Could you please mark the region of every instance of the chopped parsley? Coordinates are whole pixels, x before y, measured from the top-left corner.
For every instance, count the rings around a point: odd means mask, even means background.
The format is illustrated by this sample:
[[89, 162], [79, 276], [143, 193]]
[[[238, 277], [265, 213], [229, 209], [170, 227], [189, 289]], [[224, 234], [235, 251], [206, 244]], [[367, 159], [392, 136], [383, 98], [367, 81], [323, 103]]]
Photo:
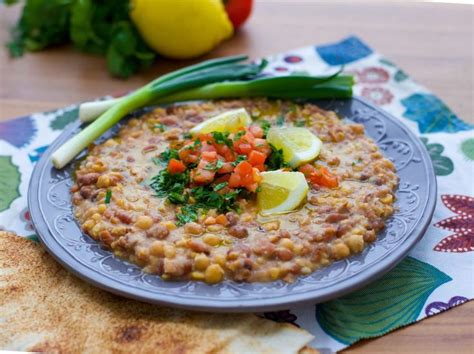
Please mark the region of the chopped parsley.
[[189, 182], [189, 172], [187, 171], [183, 173], [172, 174], [167, 171], [167, 169], [162, 169], [157, 175], [152, 178], [150, 186], [155, 190], [157, 196], [162, 197], [166, 197], [171, 203], [176, 204], [182, 204], [188, 202], [189, 196], [184, 193], [185, 189]]
[[112, 195], [112, 191], [111, 189], [107, 189], [105, 197], [105, 204], [109, 204], [111, 200]]
[[272, 152], [266, 161], [266, 165], [268, 170], [276, 170], [280, 169], [284, 167], [288, 167], [288, 164], [284, 162], [283, 154], [283, 150], [281, 149], [277, 149], [274, 145], [270, 144], [269, 144], [272, 150]]
[[212, 186], [199, 186], [191, 190], [191, 194], [196, 201], [196, 206], [203, 209], [216, 209], [220, 212], [224, 212], [237, 209], [235, 204], [238, 196], [242, 189], [236, 189], [230, 192], [226, 193], [217, 193]]
[[169, 148], [160, 154], [158, 158], [156, 158], [156, 157], [152, 159], [155, 164], [158, 165], [166, 165], [168, 164], [170, 159], [179, 159], [179, 157], [178, 150], [174, 149], [169, 149]]
[[232, 166], [234, 167], [238, 165], [241, 162], [247, 160], [247, 156], [245, 155], [238, 155], [235, 161], [232, 162]]
[[245, 136], [246, 131], [245, 130], [241, 130], [236, 133], [235, 134], [233, 140], [236, 141], [240, 140], [240, 139], [244, 134]]
[[181, 209], [180, 213], [176, 213], [177, 222], [177, 226], [181, 226], [187, 223], [197, 221], [198, 217], [198, 209], [195, 205], [191, 205], [187, 204], [189, 205], [184, 205]]
[[284, 124], [285, 119], [284, 115], [279, 115], [276, 120], [276, 125], [279, 126], [283, 126]]
[[216, 192], [224, 188], [228, 185], [228, 182], [224, 182], [220, 183], [214, 186], [213, 190]]
[[306, 121], [304, 119], [302, 120], [297, 120], [294, 122], [294, 126], [299, 127], [304, 127], [306, 125]]
[[204, 168], [206, 170], [213, 171], [213, 172], [217, 171], [224, 166], [224, 162], [220, 160], [215, 161], [217, 162], [212, 163], [208, 163]]
[[264, 135], [265, 137], [268, 133], [268, 132], [271, 127], [271, 123], [265, 120], [261, 120], [260, 123], [260, 125], [263, 130]]
[[186, 132], [182, 134], [184, 140], [185, 139], [191, 139], [192, 137], [191, 133], [187, 132]]
[[221, 145], [227, 145], [228, 147], [232, 147], [233, 145], [232, 140], [228, 138], [229, 134], [228, 132], [219, 132], [215, 131], [211, 133], [211, 134], [216, 144]]
[[165, 125], [161, 123], [157, 124], [155, 124], [154, 128], [160, 130], [162, 132], [166, 131], [165, 130]]

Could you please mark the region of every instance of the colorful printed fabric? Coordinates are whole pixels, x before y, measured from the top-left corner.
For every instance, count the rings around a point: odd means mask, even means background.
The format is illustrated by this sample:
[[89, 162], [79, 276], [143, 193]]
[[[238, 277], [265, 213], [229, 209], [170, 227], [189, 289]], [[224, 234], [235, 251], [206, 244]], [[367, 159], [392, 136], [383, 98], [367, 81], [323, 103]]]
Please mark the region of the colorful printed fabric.
[[[314, 347], [331, 351], [337, 351], [363, 338], [377, 337], [399, 327], [404, 326], [463, 303], [473, 298], [474, 206], [474, 186], [472, 181], [474, 169], [474, 127], [458, 118], [441, 100], [409, 78], [407, 74], [356, 37], [350, 37], [338, 43], [298, 49], [268, 58], [270, 62], [267, 72], [271, 74], [290, 74], [294, 72], [305, 72], [313, 74], [329, 73], [343, 63], [346, 71], [356, 77], [355, 95], [364, 97], [397, 117], [422, 139], [433, 161], [438, 184], [438, 202], [432, 222], [424, 237], [405, 260], [379, 280], [360, 290], [338, 299], [320, 305], [296, 307], [288, 310], [262, 314], [268, 319], [295, 324], [315, 334]], [[77, 105], [55, 111], [36, 114], [0, 123], [0, 227], [34, 239], [34, 231], [31, 223], [26, 200], [29, 179], [34, 166], [48, 146], [61, 132], [66, 125], [77, 118]]]

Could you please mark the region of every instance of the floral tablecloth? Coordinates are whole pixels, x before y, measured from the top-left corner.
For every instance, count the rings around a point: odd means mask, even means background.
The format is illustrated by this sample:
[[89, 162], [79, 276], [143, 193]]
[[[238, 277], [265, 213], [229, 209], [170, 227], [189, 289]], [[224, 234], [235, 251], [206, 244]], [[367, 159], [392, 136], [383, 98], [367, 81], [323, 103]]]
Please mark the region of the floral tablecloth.
[[[268, 73], [281, 75], [302, 72], [317, 74], [332, 72], [341, 65], [356, 77], [355, 94], [366, 98], [398, 118], [422, 139], [433, 161], [438, 183], [438, 201], [432, 223], [421, 241], [399, 265], [379, 280], [360, 290], [338, 299], [314, 306], [295, 307], [290, 310], [263, 314], [269, 319], [290, 322], [306, 329], [315, 335], [313, 346], [328, 352], [337, 351], [363, 338], [377, 337], [399, 327], [415, 322], [471, 300], [474, 294], [473, 270], [474, 232], [474, 126], [463, 122], [437, 97], [415, 82], [401, 69], [356, 37], [349, 37], [335, 44], [305, 47], [269, 57]], [[48, 146], [61, 132], [66, 125], [77, 118], [77, 106], [73, 105], [54, 111], [34, 114], [0, 123], [0, 229], [9, 230], [28, 237], [34, 237], [34, 230], [30, 221], [26, 198], [29, 179], [34, 166]]]

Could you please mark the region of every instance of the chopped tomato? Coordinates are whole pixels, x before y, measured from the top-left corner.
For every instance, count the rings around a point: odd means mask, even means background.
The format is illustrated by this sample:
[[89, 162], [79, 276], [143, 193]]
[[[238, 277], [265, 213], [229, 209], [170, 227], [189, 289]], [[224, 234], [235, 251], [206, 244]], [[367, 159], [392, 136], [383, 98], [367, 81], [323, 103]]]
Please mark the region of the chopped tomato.
[[219, 174], [231, 173], [232, 172], [234, 168], [231, 162], [225, 162], [222, 166], [217, 172]]
[[212, 145], [207, 143], [208, 142], [203, 142], [205, 143], [202, 143], [201, 151], [204, 152], [216, 152], [216, 148]]
[[249, 130], [255, 138], [262, 138], [264, 134], [263, 129], [261, 127], [257, 126], [253, 125], [255, 126], [250, 126]]
[[213, 151], [203, 151], [201, 157], [202, 155], [202, 159], [209, 161], [216, 161], [217, 159], [217, 152]]
[[211, 183], [214, 179], [215, 175], [215, 172], [209, 170], [198, 168], [191, 171], [191, 178], [194, 183], [202, 185]]
[[252, 173], [252, 166], [249, 162], [245, 161], [241, 161], [235, 168], [235, 172], [241, 175], [244, 175]]
[[334, 188], [338, 187], [339, 183], [337, 176], [333, 175], [326, 167], [321, 167], [317, 168], [309, 164], [307, 164], [300, 167], [298, 171], [302, 172], [311, 183], [317, 185], [330, 188]]
[[263, 165], [265, 161], [266, 157], [266, 155], [258, 151], [254, 150], [250, 152], [250, 153], [248, 156], [248, 161], [251, 165], [255, 166], [259, 165]]
[[240, 175], [236, 173], [232, 173], [228, 181], [228, 186], [232, 188], [236, 188], [241, 186], [241, 177]]
[[260, 139], [255, 139], [254, 144], [254, 149], [268, 156], [270, 155], [272, 151], [269, 145], [265, 139], [262, 139], [258, 138]]
[[235, 148], [236, 151], [240, 154], [245, 154], [245, 155], [249, 154], [252, 150], [252, 145], [251, 145], [247, 143], [239, 143]]
[[184, 172], [186, 169], [186, 167], [183, 162], [180, 161], [175, 159], [170, 159], [168, 165], [167, 169], [171, 174], [175, 174]]

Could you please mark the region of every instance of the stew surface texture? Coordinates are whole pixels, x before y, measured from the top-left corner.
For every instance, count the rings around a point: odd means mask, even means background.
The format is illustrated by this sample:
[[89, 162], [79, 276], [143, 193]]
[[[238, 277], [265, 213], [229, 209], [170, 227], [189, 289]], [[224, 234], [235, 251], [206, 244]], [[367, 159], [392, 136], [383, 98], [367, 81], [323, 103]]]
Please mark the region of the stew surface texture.
[[[281, 279], [291, 283], [299, 276], [308, 275], [318, 268], [360, 252], [377, 237], [377, 233], [383, 229], [385, 220], [394, 213], [395, 191], [399, 182], [393, 163], [384, 156], [373, 140], [366, 136], [362, 125], [342, 121], [334, 112], [322, 110], [315, 105], [262, 99], [245, 99], [186, 104], [155, 109], [139, 118], [130, 119], [121, 129], [117, 136], [91, 148], [76, 170], [76, 182], [71, 189], [75, 215], [83, 231], [116, 254], [165, 279], [186, 279], [216, 283], [226, 279], [249, 282], [266, 282]], [[192, 180], [195, 176], [177, 172], [169, 184], [158, 178], [170, 177], [166, 172], [171, 154], [193, 144], [188, 130], [203, 121], [225, 111], [244, 107], [251, 116], [254, 125], [266, 130], [270, 126], [290, 127], [298, 126], [307, 128], [323, 142], [320, 154], [312, 164], [317, 169], [328, 171], [338, 184], [329, 186], [308, 181], [310, 188], [305, 201], [298, 209], [286, 214], [265, 216], [259, 214], [255, 194], [244, 188], [232, 190], [227, 185], [229, 175], [219, 173], [220, 164], [212, 174], [216, 179], [210, 184], [197, 189]], [[191, 180], [183, 189], [172, 181], [181, 176]], [[279, 158], [274, 150], [265, 160], [274, 166]], [[237, 138], [231, 135], [232, 146]], [[160, 181], [161, 191], [155, 187]], [[217, 136], [213, 141], [202, 144], [216, 143]]]

